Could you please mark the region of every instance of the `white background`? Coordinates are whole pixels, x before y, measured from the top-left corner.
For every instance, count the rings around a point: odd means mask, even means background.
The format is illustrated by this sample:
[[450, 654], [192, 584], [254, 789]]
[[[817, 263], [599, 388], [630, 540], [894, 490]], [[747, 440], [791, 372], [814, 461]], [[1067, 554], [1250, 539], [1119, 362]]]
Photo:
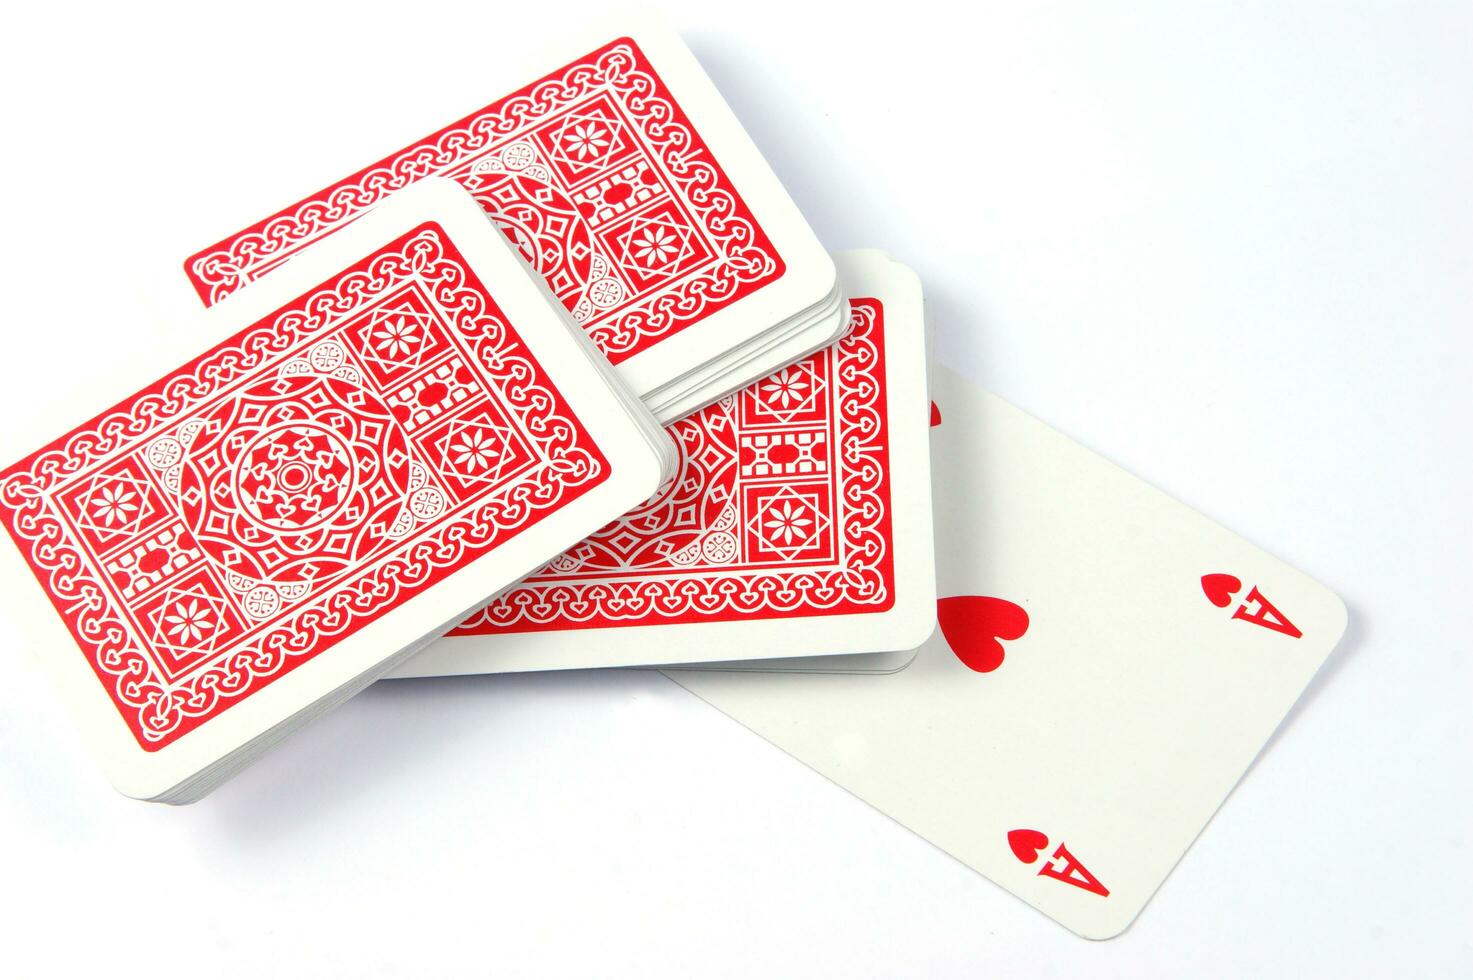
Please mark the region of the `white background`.
[[[1473, 275], [1473, 78], [1469, 5], [1301, 4], [960, 5], [907, 2], [889, 10], [805, 12], [789, 2], [672, 6], [670, 14], [828, 246], [881, 246], [920, 272], [938, 329], [938, 357], [1337, 589], [1352, 609], [1350, 633], [1267, 751], [1129, 933], [1104, 945], [1081, 941], [656, 675], [632, 672], [379, 684], [195, 807], [174, 810], [121, 799], [99, 778], [4, 618], [0, 618], [0, 973], [137, 975], [197, 968], [207, 975], [788, 976], [1466, 976], [1473, 967], [1469, 700]], [[490, 99], [494, 63], [523, 38], [543, 36], [582, 5], [296, 3], [28, 6], [8, 11], [0, 68], [5, 118], [1, 413], [24, 413], [84, 390], [128, 339], [130, 234], [158, 239], [184, 215], [214, 221], [210, 241]], [[174, 261], [209, 241], [162, 239]], [[223, 214], [221, 186], [256, 212]]]

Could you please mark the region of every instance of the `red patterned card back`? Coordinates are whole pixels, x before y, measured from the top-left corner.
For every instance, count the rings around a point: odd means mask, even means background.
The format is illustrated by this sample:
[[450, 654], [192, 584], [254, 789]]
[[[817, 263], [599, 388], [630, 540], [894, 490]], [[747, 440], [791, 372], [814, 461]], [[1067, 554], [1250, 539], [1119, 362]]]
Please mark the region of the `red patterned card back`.
[[620, 39], [187, 259], [184, 270], [208, 306], [282, 264], [303, 247], [333, 231], [395, 191], [429, 175], [449, 176], [472, 193], [613, 363], [625, 360], [783, 276], [784, 263], [702, 138], [634, 41]]
[[678, 473], [650, 502], [580, 543], [467, 620], [448, 636], [880, 612], [894, 606], [883, 309], [876, 299], [850, 300], [853, 329], [847, 338], [669, 427], [683, 455]]
[[147, 750], [162, 748], [607, 480], [610, 465], [540, 364], [438, 224], [427, 222], [0, 474], [0, 517], [138, 742]]

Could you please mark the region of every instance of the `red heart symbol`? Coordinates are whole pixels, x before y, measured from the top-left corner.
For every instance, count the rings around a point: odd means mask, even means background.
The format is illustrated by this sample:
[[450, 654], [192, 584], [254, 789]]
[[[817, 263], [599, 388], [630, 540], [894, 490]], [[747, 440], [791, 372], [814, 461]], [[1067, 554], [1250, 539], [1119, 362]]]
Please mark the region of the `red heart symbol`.
[[930, 426], [935, 427], [940, 425], [942, 421], [942, 417], [939, 408], [933, 400], [930, 404]]
[[992, 672], [1002, 664], [1005, 652], [999, 640], [1015, 640], [1023, 636], [1029, 625], [1029, 615], [1018, 605], [1006, 600], [983, 596], [955, 596], [938, 600], [938, 619], [943, 634], [951, 649], [966, 666], [978, 672]]
[[1009, 832], [1007, 836], [1009, 845], [1016, 858], [1024, 864], [1032, 864], [1037, 861], [1041, 851], [1048, 846], [1049, 840], [1047, 836], [1038, 831], [1030, 829], [1016, 829]]
[[1237, 577], [1223, 573], [1213, 573], [1202, 576], [1201, 581], [1201, 587], [1206, 597], [1217, 607], [1224, 608], [1228, 606], [1232, 600], [1233, 595], [1242, 588], [1242, 583]]

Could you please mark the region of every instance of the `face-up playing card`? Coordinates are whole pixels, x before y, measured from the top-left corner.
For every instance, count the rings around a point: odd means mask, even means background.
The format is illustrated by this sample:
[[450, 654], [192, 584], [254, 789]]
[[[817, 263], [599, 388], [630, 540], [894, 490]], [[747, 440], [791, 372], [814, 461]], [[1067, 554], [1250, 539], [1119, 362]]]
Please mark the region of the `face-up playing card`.
[[926, 348], [919, 283], [911, 272], [874, 251], [836, 255], [852, 311], [852, 331], [840, 341], [669, 428], [682, 453], [678, 472], [653, 499], [556, 558], [394, 672], [393, 677], [795, 656], [816, 657], [915, 647], [934, 629], [934, 593], [927, 429]]
[[4, 591], [121, 791], [174, 802], [192, 799], [304, 718], [346, 697], [495, 592], [654, 491], [674, 461], [674, 451], [649, 414], [617, 389], [609, 369], [461, 188], [435, 179], [395, 196], [342, 233], [178, 331], [161, 360], [120, 368], [120, 378], [134, 393], [81, 422], [46, 413], [12, 441], [34, 450], [0, 473], [0, 517], [17, 549], [0, 562]]
[[1346, 608], [1330, 591], [1025, 414], [944, 369], [935, 370], [933, 446], [940, 628], [907, 668], [877, 676], [667, 671], [679, 684], [1082, 936], [1107, 939], [1126, 929], [1240, 778], [1344, 632]]
[[[431, 174], [451, 178], [473, 194], [636, 392], [669, 420], [664, 403], [680, 395], [679, 412], [704, 404], [835, 338], [846, 322], [832, 263], [752, 143], [679, 38], [656, 18], [627, 17], [569, 39], [520, 73], [511, 93], [187, 258], [184, 269], [199, 298], [211, 305], [288, 261], [309, 244], [335, 232], [385, 196]], [[780, 336], [796, 351], [771, 348]]]

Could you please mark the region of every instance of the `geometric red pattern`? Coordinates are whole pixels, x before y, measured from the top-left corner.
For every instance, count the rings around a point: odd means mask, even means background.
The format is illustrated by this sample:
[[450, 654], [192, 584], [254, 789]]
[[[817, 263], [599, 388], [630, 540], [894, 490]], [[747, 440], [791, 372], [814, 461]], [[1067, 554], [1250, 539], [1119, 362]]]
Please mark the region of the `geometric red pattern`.
[[449, 636], [886, 611], [894, 602], [882, 305], [877, 300], [851, 299], [852, 332], [842, 341], [668, 427], [683, 455], [677, 475], [650, 501], [583, 541], [467, 619]]
[[208, 306], [281, 264], [299, 249], [340, 227], [389, 194], [431, 174], [449, 177], [473, 194], [614, 364], [626, 359], [780, 277], [785, 265], [688, 118], [632, 39], [620, 39], [186, 260], [185, 271]]
[[106, 412], [0, 473], [0, 517], [140, 745], [152, 751], [168, 744], [607, 479], [610, 466], [530, 350], [436, 223], [425, 223]]

